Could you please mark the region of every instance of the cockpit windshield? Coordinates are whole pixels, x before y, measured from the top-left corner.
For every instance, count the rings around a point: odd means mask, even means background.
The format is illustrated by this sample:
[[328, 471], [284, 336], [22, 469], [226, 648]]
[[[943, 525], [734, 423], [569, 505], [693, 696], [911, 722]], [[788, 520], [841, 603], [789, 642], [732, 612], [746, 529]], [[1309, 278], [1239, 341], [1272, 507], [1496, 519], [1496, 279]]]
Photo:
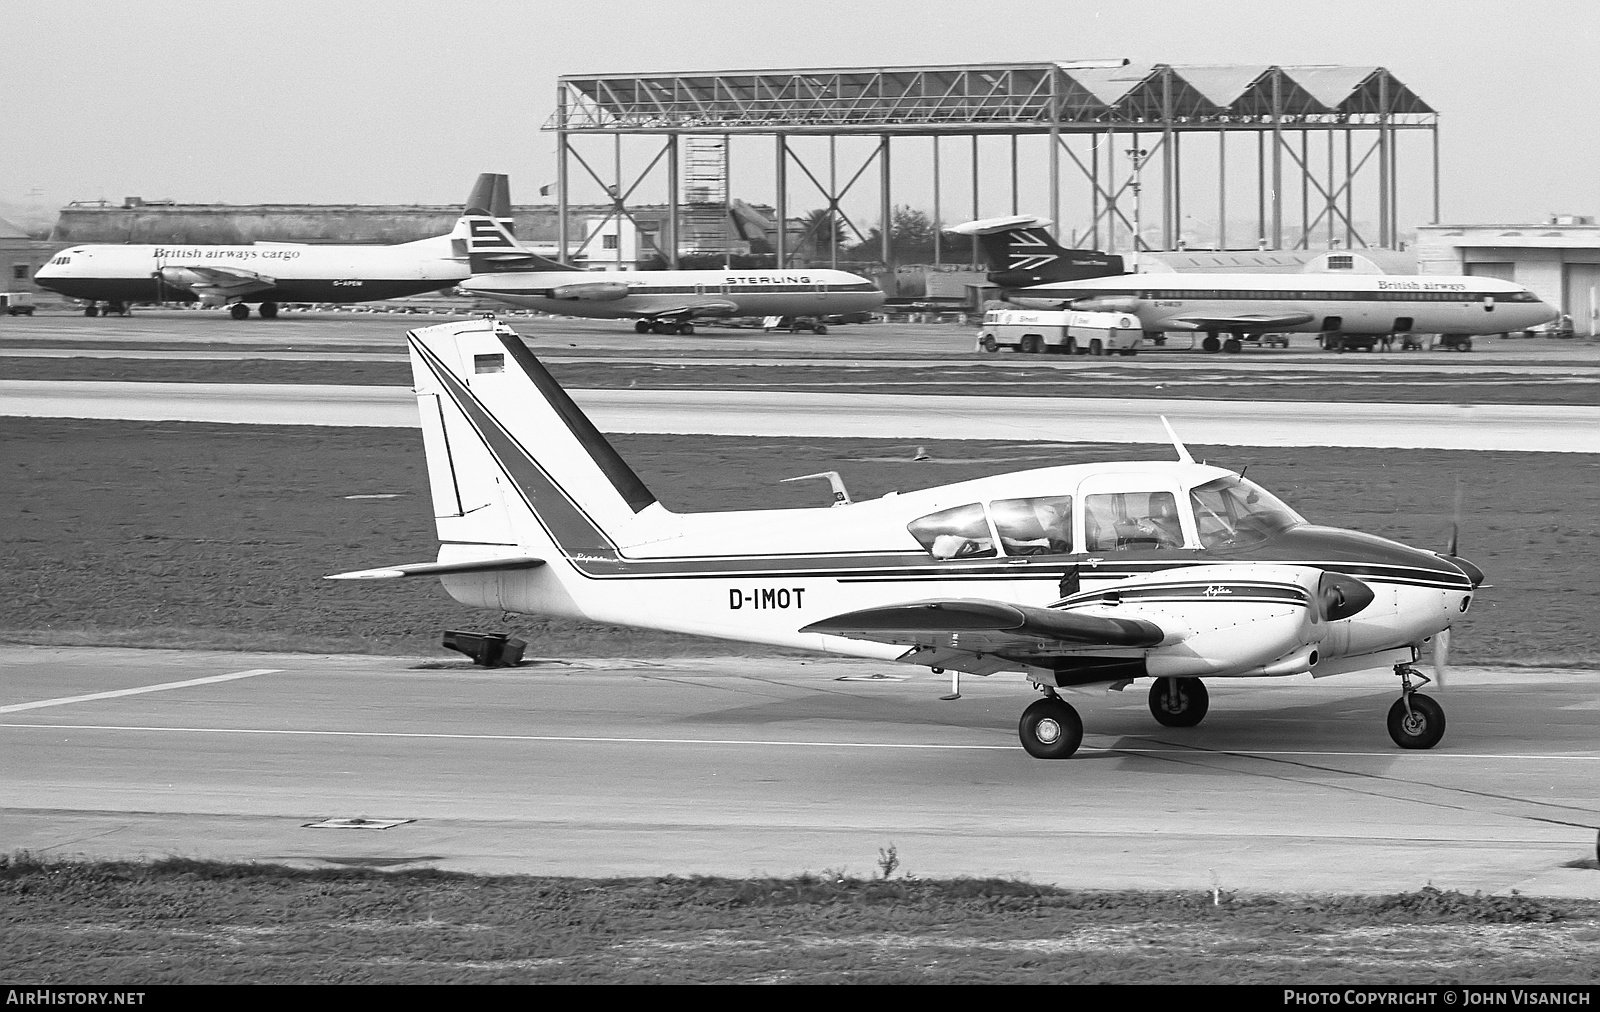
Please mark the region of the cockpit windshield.
[[1190, 492], [1198, 534], [1203, 548], [1248, 546], [1267, 540], [1270, 536], [1306, 522], [1301, 516], [1268, 492], [1244, 478], [1230, 475], [1196, 487]]

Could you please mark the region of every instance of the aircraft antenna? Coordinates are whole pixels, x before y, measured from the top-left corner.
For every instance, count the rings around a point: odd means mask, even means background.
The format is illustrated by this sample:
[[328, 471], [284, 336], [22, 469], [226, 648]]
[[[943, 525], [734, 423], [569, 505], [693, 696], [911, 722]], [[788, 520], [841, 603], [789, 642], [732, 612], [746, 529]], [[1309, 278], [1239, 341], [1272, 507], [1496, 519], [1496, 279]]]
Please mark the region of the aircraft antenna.
[[1177, 453], [1180, 462], [1189, 463], [1194, 463], [1194, 460], [1184, 444], [1179, 438], [1174, 429], [1165, 416], [1159, 416]]

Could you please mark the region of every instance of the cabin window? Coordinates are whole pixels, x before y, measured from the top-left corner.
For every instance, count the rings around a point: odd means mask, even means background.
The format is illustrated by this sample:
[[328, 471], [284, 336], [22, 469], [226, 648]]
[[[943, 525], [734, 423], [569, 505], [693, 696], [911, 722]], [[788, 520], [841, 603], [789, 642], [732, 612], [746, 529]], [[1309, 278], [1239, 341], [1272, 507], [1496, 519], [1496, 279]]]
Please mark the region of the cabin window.
[[1185, 543], [1175, 497], [1172, 492], [1155, 491], [1089, 495], [1085, 499], [1085, 550], [1090, 552], [1117, 551], [1144, 548], [1180, 548]]
[[1350, 270], [1354, 268], [1353, 255], [1347, 254], [1335, 254], [1328, 257], [1327, 265], [1329, 270]]
[[907, 529], [928, 552], [938, 559], [954, 559], [992, 557], [996, 555], [992, 533], [981, 504], [973, 503], [928, 515], [908, 523]]
[[1071, 523], [1072, 519], [1072, 496], [1046, 496], [1020, 499], [997, 500], [990, 503], [990, 513], [1004, 553], [1009, 556], [1063, 554], [1072, 553]]
[[1208, 548], [1249, 546], [1267, 540], [1271, 535], [1304, 523], [1304, 519], [1275, 497], [1248, 480], [1228, 475], [1196, 487], [1190, 493], [1198, 533], [1202, 547]]

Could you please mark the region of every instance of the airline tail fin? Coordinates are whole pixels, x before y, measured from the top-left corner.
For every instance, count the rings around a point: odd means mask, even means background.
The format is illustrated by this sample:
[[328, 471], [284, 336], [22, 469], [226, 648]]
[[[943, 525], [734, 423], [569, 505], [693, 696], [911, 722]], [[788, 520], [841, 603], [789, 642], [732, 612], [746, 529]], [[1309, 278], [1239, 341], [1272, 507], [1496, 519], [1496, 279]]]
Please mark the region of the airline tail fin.
[[559, 272], [580, 271], [580, 268], [560, 264], [538, 255], [520, 245], [510, 231], [496, 218], [479, 207], [469, 208], [458, 222], [456, 235], [464, 248], [461, 254], [466, 258], [472, 275], [518, 272]]
[[1029, 216], [1011, 216], [966, 222], [947, 229], [952, 234], [976, 236], [989, 271], [988, 280], [1003, 288], [1020, 288], [1047, 283], [1126, 274], [1122, 257], [1104, 252], [1070, 249], [1061, 246], [1046, 229], [1050, 220]]
[[657, 537], [673, 517], [512, 330], [489, 317], [417, 329], [407, 334], [439, 539], [454, 550], [477, 545], [470, 555], [598, 562], [618, 559], [620, 547]]
[[482, 213], [484, 209], [503, 226], [508, 233], [514, 236], [515, 225], [509, 193], [509, 176], [505, 174], [481, 173], [478, 178], [464, 205], [464, 213], [472, 213], [475, 209]]

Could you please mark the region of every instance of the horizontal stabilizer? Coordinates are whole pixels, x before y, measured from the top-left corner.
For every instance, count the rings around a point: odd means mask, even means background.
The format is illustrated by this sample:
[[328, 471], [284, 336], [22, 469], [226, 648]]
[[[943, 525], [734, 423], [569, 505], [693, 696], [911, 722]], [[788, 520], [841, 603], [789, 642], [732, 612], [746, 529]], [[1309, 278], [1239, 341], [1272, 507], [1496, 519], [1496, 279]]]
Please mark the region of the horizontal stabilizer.
[[530, 569], [545, 565], [545, 560], [531, 557], [515, 557], [458, 562], [418, 563], [343, 573], [324, 577], [331, 580], [390, 579], [412, 576], [436, 576], [456, 574], [479, 573]]
[[947, 233], [966, 235], [987, 235], [1006, 231], [1016, 228], [1043, 228], [1051, 225], [1051, 220], [1029, 215], [1010, 216], [982, 219], [961, 223], [945, 229]]
[[899, 643], [925, 634], [1000, 633], [1023, 638], [1076, 644], [1133, 647], [1154, 646], [1162, 641], [1165, 632], [1155, 623], [1141, 619], [1111, 618], [1003, 602], [959, 599], [926, 601], [862, 610], [839, 615], [805, 626], [804, 631]]

